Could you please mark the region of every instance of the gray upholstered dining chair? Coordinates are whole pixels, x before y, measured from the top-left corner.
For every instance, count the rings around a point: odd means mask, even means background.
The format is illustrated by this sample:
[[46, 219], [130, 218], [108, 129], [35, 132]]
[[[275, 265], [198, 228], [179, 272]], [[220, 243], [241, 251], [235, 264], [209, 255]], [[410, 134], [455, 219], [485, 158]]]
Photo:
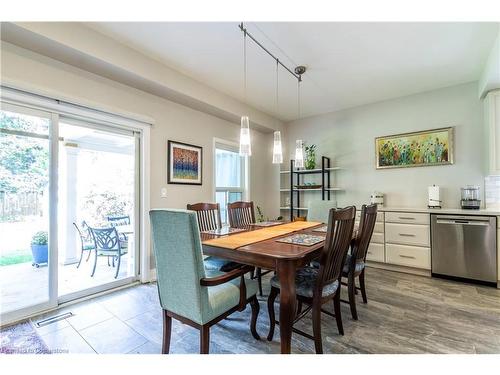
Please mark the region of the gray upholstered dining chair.
[[236, 311], [243, 311], [249, 302], [252, 310], [250, 326], [251, 333], [255, 339], [260, 339], [256, 330], [256, 323], [259, 310], [259, 304], [256, 296], [258, 283], [243, 276], [247, 273], [252, 271], [252, 267], [244, 266], [226, 273], [215, 271], [207, 271], [204, 266], [201, 241], [198, 224], [195, 212], [186, 210], [159, 209], [150, 211], [153, 245], [156, 262], [158, 291], [164, 319], [162, 353], [168, 353], [170, 348], [171, 328], [173, 318], [200, 330], [200, 353], [209, 353], [209, 333], [210, 327]]
[[329, 213], [330, 209], [337, 208], [336, 201], [331, 201], [315, 200], [310, 202], [308, 206], [307, 221], [315, 221], [324, 223], [328, 223]]

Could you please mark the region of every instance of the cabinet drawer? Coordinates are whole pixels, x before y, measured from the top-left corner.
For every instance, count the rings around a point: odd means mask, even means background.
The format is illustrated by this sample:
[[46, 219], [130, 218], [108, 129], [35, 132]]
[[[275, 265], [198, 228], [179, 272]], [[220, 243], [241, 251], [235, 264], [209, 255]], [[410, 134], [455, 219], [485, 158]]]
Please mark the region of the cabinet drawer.
[[379, 233], [373, 232], [371, 240], [371, 243], [375, 243], [384, 244], [384, 233]]
[[[376, 222], [374, 228], [373, 233], [379, 233], [383, 234], [384, 232], [384, 223], [382, 222]], [[355, 228], [359, 228], [359, 224], [360, 224], [359, 220], [356, 220], [355, 223]]]
[[418, 213], [396, 212], [385, 212], [385, 222], [398, 223], [419, 224], [430, 225], [430, 214], [424, 213]]
[[418, 268], [427, 269], [431, 270], [431, 261], [430, 248], [426, 247], [417, 247], [411, 246], [390, 244], [386, 244], [386, 262], [388, 263]]
[[372, 243], [370, 243], [370, 244], [367, 251], [366, 259], [370, 261], [381, 262], [385, 262], [385, 257], [384, 244]]
[[[376, 222], [384, 222], [384, 212], [377, 212], [377, 217]], [[356, 221], [359, 221], [360, 219], [361, 214], [361, 210], [357, 210], [356, 213]]]
[[405, 224], [387, 223], [385, 226], [385, 236], [386, 242], [393, 243], [413, 245], [429, 247], [430, 245], [430, 227], [427, 225], [415, 225]]
[[376, 222], [374, 228], [374, 233], [384, 233], [384, 223], [382, 222]]

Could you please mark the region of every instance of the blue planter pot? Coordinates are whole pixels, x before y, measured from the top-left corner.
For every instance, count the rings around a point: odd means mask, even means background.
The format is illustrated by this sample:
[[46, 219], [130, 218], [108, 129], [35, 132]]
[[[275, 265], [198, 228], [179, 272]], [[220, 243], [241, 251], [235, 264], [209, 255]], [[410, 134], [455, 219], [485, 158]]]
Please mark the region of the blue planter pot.
[[31, 247], [32, 254], [33, 260], [33, 264], [37, 266], [41, 264], [48, 263], [48, 245], [38, 245], [32, 244]]

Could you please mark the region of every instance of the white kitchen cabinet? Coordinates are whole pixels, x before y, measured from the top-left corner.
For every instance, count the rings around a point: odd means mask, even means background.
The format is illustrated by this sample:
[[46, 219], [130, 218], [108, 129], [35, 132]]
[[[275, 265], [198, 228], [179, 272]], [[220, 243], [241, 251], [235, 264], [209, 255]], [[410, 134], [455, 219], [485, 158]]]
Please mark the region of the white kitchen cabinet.
[[430, 248], [426, 247], [412, 246], [393, 244], [386, 244], [386, 259], [387, 263], [398, 265], [406, 266], [430, 270], [431, 268], [431, 261]]
[[385, 262], [385, 246], [383, 243], [379, 243], [371, 242], [369, 245], [367, 252], [366, 258], [367, 260], [381, 263]]
[[[384, 219], [385, 215], [384, 212], [378, 212], [376, 221], [369, 247], [367, 251], [366, 258], [369, 261], [381, 263], [385, 263], [385, 242]], [[356, 225], [359, 225], [360, 214], [361, 212], [357, 210], [356, 221]]]
[[486, 158], [487, 162], [487, 173], [491, 175], [500, 175], [500, 90], [494, 90], [489, 92], [485, 98], [484, 104], [485, 108], [485, 117], [486, 133], [485, 131], [487, 145], [486, 149], [488, 154]]
[[386, 242], [391, 243], [422, 246], [427, 247], [431, 246], [430, 245], [430, 225], [399, 224], [401, 223], [386, 223], [385, 227], [386, 235]]
[[497, 218], [497, 227], [498, 225], [497, 234], [497, 269], [498, 267], [497, 274], [497, 279], [498, 281], [497, 286], [500, 290], [500, 216], [498, 217]]

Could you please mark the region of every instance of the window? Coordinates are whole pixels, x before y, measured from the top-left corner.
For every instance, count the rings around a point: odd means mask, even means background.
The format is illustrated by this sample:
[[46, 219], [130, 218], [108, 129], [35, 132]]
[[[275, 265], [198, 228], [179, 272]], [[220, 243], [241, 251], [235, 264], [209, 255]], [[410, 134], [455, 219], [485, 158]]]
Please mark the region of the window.
[[215, 201], [220, 204], [221, 212], [221, 219], [224, 225], [227, 223], [227, 204], [246, 199], [246, 182], [245, 173], [246, 162], [245, 158], [240, 157], [237, 145], [220, 142], [215, 142]]

